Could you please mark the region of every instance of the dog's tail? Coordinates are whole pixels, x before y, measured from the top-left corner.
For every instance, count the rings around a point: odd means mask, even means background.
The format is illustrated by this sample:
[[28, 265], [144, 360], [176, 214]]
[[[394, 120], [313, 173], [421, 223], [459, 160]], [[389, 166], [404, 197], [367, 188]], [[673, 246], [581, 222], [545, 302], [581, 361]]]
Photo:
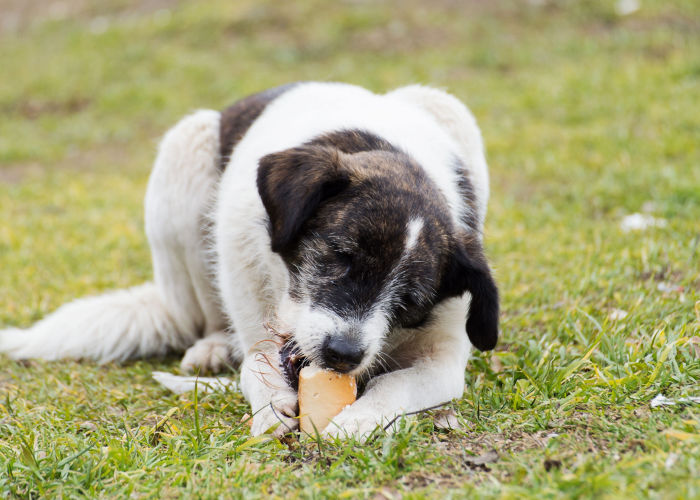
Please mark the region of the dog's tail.
[[170, 350], [183, 350], [194, 342], [196, 333], [180, 324], [168, 310], [155, 284], [148, 283], [132, 288], [110, 292], [103, 295], [79, 299], [64, 305], [53, 313], [26, 330], [15, 328], [0, 331], [0, 351], [15, 359], [38, 358], [49, 360], [65, 358], [90, 358], [101, 362], [118, 361], [139, 357], [164, 355]]

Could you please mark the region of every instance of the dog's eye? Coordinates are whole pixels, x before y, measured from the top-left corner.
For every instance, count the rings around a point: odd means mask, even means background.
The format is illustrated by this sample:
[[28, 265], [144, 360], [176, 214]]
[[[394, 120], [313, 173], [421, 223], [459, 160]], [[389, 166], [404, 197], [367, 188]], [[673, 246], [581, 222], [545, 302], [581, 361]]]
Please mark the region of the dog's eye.
[[334, 252], [335, 256], [340, 263], [350, 266], [352, 264], [353, 256], [351, 252], [339, 250], [335, 250]]
[[335, 258], [338, 264], [338, 268], [343, 272], [339, 273], [342, 277], [346, 276], [350, 271], [352, 267], [353, 263], [353, 254], [347, 251], [335, 250], [334, 252]]

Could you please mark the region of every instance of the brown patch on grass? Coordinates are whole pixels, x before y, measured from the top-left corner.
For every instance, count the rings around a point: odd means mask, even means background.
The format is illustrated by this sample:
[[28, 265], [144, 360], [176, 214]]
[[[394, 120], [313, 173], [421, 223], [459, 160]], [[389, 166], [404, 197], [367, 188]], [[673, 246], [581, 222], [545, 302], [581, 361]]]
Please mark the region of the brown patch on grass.
[[74, 151], [57, 161], [47, 164], [32, 161], [19, 163], [12, 163], [4, 165], [0, 164], [0, 182], [8, 184], [18, 184], [29, 178], [43, 176], [51, 171], [60, 170], [66, 170], [75, 172], [114, 170], [133, 173], [135, 170], [134, 166], [144, 172], [150, 171], [156, 151], [155, 140], [150, 149], [151, 155], [146, 162], [141, 161], [142, 155], [138, 154], [123, 156], [127, 146], [122, 143], [113, 143], [105, 144], [86, 150]]
[[378, 491], [373, 494], [370, 498], [373, 500], [391, 500], [403, 498], [403, 495], [401, 491], [396, 489], [392, 487], [387, 487], [382, 488]]
[[0, 168], [0, 182], [7, 184], [15, 184], [19, 183], [29, 176], [37, 176], [44, 172], [46, 167], [36, 162], [29, 162], [31, 163], [15, 164]]
[[22, 100], [2, 111], [9, 113], [16, 113], [23, 117], [31, 120], [36, 119], [43, 115], [70, 115], [81, 111], [87, 108], [92, 100], [80, 97], [72, 97], [64, 101], [31, 99]]
[[93, 2], [86, 0], [0, 0], [0, 35], [25, 32], [33, 26], [49, 21], [57, 21], [81, 19], [90, 20], [96, 17], [117, 17], [126, 15], [143, 14], [174, 6], [179, 2], [175, 0], [128, 0], [118, 3], [109, 3]]
[[401, 484], [410, 490], [425, 488], [431, 486], [442, 488], [457, 488], [462, 485], [467, 477], [471, 479], [476, 473], [464, 469], [460, 471], [456, 470], [449, 472], [437, 473], [437, 474], [424, 471], [414, 471], [406, 475], [400, 479]]
[[678, 270], [674, 270], [667, 264], [657, 271], [646, 271], [642, 272], [638, 275], [640, 280], [645, 281], [649, 280], [650, 278], [657, 282], [666, 281], [677, 282], [681, 280], [685, 272]]
[[694, 34], [700, 31], [700, 19], [689, 15], [678, 12], [670, 12], [658, 15], [651, 18], [643, 18], [631, 16], [625, 20], [624, 25], [629, 29], [641, 32], [646, 32], [657, 29], [661, 27], [667, 28], [676, 33], [690, 34]]
[[348, 45], [358, 51], [373, 51], [403, 53], [429, 48], [440, 48], [453, 42], [449, 32], [440, 26], [425, 25], [408, 23], [397, 20], [386, 25], [378, 26], [365, 31], [354, 33], [349, 37]]

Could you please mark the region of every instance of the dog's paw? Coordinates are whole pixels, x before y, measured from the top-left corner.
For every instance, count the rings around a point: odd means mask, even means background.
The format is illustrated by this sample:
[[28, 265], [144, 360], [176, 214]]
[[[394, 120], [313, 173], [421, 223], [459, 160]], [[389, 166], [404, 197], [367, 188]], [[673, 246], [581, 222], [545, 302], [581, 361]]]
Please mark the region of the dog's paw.
[[297, 395], [292, 389], [279, 391], [274, 394], [270, 403], [257, 411], [253, 416], [251, 428], [251, 435], [256, 436], [267, 432], [274, 427], [274, 430], [270, 433], [276, 437], [281, 437], [288, 433], [297, 429], [299, 425], [298, 412], [298, 404]]
[[[324, 437], [337, 438], [353, 438], [359, 441], [364, 441], [376, 430], [383, 430], [392, 420], [376, 412], [354, 408], [350, 406], [333, 418], [323, 432]], [[387, 432], [392, 431], [392, 426], [388, 426]]]
[[222, 333], [216, 333], [200, 339], [192, 346], [187, 350], [180, 364], [181, 369], [190, 372], [194, 372], [198, 370], [201, 374], [207, 372], [216, 373], [221, 371], [231, 362], [230, 349], [227, 335]]

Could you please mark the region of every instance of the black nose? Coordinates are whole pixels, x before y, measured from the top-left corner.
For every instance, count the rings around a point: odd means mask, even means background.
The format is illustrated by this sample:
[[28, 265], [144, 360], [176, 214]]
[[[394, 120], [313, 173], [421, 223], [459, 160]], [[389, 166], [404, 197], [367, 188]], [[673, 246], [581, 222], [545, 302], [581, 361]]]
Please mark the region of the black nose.
[[329, 368], [342, 373], [348, 372], [359, 365], [364, 355], [364, 349], [360, 347], [355, 343], [342, 337], [327, 337], [324, 342], [322, 349], [322, 356], [325, 367]]

